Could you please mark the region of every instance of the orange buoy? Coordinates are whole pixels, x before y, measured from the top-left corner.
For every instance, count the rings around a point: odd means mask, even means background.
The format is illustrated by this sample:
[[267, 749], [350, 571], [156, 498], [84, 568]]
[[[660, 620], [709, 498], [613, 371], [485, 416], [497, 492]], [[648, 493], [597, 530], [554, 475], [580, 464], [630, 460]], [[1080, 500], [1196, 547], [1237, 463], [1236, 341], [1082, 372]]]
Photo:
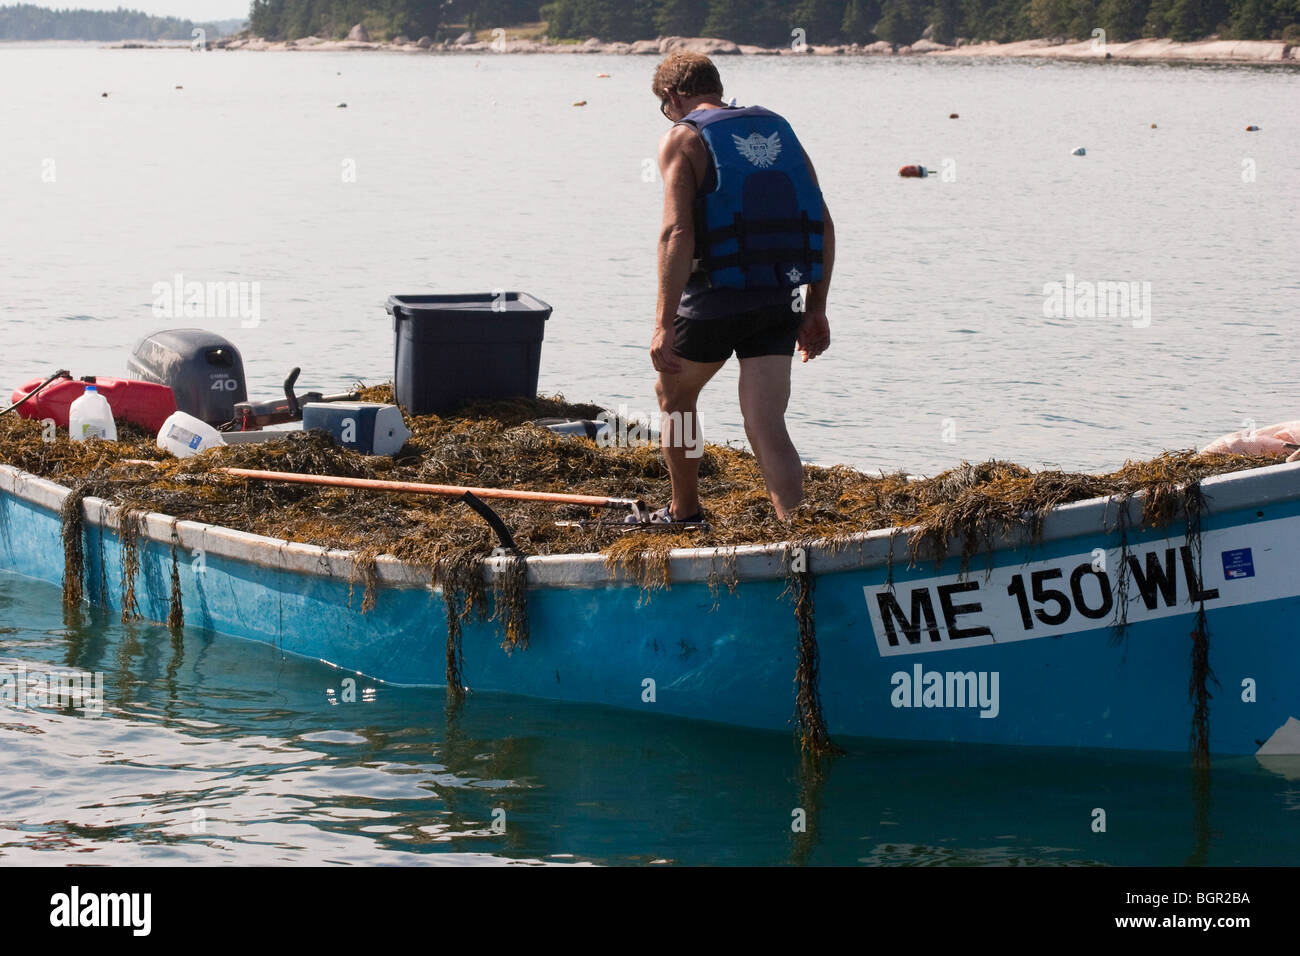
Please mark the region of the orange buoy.
[[606, 73], [598, 73], [596, 78], [610, 78], [610, 74]]
[[926, 178], [929, 174], [929, 170], [925, 167], [921, 165], [908, 165], [900, 168], [898, 175], [905, 178]]
[[1153, 123], [1149, 124], [1151, 129], [1155, 129], [1157, 128], [1157, 124], [1153, 122]]

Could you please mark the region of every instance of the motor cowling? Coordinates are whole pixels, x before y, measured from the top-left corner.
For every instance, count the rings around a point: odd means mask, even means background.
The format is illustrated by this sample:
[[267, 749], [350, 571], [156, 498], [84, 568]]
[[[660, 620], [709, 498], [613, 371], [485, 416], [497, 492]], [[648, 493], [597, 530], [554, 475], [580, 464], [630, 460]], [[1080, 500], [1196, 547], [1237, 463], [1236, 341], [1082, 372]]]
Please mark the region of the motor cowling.
[[247, 401], [247, 387], [242, 357], [235, 346], [220, 335], [200, 329], [161, 330], [145, 337], [136, 345], [128, 362], [128, 371], [135, 378], [168, 386], [175, 397], [176, 408], [215, 427], [234, 420], [234, 404]]

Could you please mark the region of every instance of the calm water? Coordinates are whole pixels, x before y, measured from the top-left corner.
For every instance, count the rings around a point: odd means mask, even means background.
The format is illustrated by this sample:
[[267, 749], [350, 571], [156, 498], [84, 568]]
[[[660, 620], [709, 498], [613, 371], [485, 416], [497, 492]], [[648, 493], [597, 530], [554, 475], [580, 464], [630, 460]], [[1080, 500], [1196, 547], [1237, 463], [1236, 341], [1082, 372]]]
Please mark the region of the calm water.
[[[1267, 765], [1252, 757], [1221, 760], [1213, 773], [1209, 799], [1197, 798], [1184, 756], [847, 741], [851, 753], [832, 762], [821, 783], [800, 778], [794, 748], [785, 736], [493, 694], [474, 695], [460, 714], [448, 714], [438, 691], [359, 686], [356, 703], [340, 703], [341, 673], [322, 664], [283, 657], [271, 647], [195, 631], [176, 638], [163, 626], [124, 627], [103, 616], [64, 621], [58, 588], [0, 573], [0, 669], [103, 671], [104, 715], [46, 709], [0, 709], [0, 863], [487, 863], [492, 862], [752, 864], [1290, 864], [1300, 855], [1300, 762]], [[808, 832], [791, 833], [794, 809], [807, 811]], [[1096, 807], [1107, 812], [1107, 833], [1091, 832]]]
[[[1262, 864], [1294, 862], [1300, 849], [1300, 769], [1238, 758], [1216, 764], [1208, 797], [1193, 787], [1185, 757], [854, 742], [819, 783], [802, 778], [788, 737], [486, 694], [448, 715], [439, 692], [385, 688], [338, 704], [342, 675], [327, 666], [207, 633], [63, 618], [57, 589], [0, 573], [0, 669], [69, 667], [105, 673], [105, 715], [0, 708], [0, 861], [97, 862], [655, 862]], [[389, 293], [523, 288], [553, 304], [540, 375], [543, 389], [649, 412], [654, 399], [647, 355], [661, 186], [642, 175], [665, 126], [648, 91], [651, 59], [215, 53], [0, 48], [1, 386], [67, 367], [77, 374], [121, 374], [133, 339], [157, 328], [197, 323], [152, 316], [153, 283], [186, 280], [259, 282], [261, 323], [244, 329], [236, 317], [200, 320], [241, 347], [256, 395], [275, 395], [289, 366], [303, 365], [302, 386], [327, 389], [391, 376], [391, 328], [381, 305]], [[758, 59], [723, 62], [728, 94], [789, 113], [816, 164], [838, 227], [839, 253], [831, 302], [832, 351], [796, 372], [792, 431], [808, 460], [927, 472], [990, 456], [1095, 469], [1168, 447], [1188, 447], [1243, 425], [1295, 418], [1290, 354], [1300, 206], [1298, 75], [1259, 69]], [[1044, 285], [1067, 277], [1150, 283], [1150, 320], [1043, 317]], [[714, 441], [742, 438], [731, 370], [705, 395], [706, 428]], [[949, 170], [951, 177], [900, 181], [906, 162]], [[809, 812], [810, 833], [791, 834], [793, 809]], [[1094, 807], [1107, 809], [1108, 833], [1090, 831]]]
[[[1300, 207], [1300, 72], [1259, 69], [746, 58], [723, 62], [727, 94], [789, 113], [816, 165], [837, 224], [839, 250], [831, 299], [832, 351], [797, 371], [791, 417], [798, 448], [811, 461], [932, 473], [965, 458], [1100, 468], [1165, 448], [1199, 445], [1254, 418], [1260, 424], [1295, 418], [1291, 354]], [[649, 90], [653, 58], [212, 53], [0, 48], [0, 206], [3, 210], [0, 383], [7, 387], [64, 366], [79, 374], [121, 374], [136, 336], [194, 320], [153, 317], [153, 283], [185, 280], [260, 282], [260, 325], [242, 329], [237, 318], [201, 320], [241, 347], [257, 395], [275, 396], [289, 366], [303, 365], [302, 387], [325, 389], [392, 377], [392, 330], [381, 305], [390, 293], [522, 288], [553, 304], [541, 369], [541, 388], [648, 413], [654, 400], [648, 356], [661, 185], [642, 176], [666, 125]], [[1043, 287], [1066, 278], [1150, 283], [1150, 318], [1045, 319]], [[743, 440], [731, 369], [706, 394], [704, 426], [712, 440]], [[900, 180], [901, 164], [945, 165], [956, 179]]]

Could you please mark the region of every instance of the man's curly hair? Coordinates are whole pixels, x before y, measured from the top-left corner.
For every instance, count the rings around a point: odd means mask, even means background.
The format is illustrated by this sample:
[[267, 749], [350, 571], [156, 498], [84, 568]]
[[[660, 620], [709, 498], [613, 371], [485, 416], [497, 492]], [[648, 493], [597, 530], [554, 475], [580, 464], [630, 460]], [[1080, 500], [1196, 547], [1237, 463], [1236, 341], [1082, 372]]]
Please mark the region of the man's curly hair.
[[723, 89], [718, 70], [709, 57], [699, 53], [678, 51], [669, 54], [657, 67], [652, 84], [652, 90], [655, 96], [662, 101], [666, 90], [672, 90], [683, 96], [693, 96], [705, 94], [716, 94], [721, 96]]

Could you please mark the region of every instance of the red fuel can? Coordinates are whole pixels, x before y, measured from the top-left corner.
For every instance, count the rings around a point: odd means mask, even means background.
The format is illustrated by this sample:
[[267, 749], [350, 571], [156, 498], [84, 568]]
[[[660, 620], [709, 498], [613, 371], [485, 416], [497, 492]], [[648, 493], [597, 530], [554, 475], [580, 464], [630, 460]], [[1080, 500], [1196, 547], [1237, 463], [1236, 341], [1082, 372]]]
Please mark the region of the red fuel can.
[[[172, 389], [163, 385], [135, 380], [96, 376], [93, 383], [110, 404], [115, 419], [128, 421], [154, 432], [158, 431], [167, 417], [177, 410]], [[77, 379], [63, 378], [52, 382], [16, 410], [22, 416], [36, 420], [51, 419], [60, 427], [67, 429], [71, 404], [82, 395], [88, 382]], [[36, 378], [15, 389], [10, 402], [17, 402], [41, 384], [44, 378]]]

